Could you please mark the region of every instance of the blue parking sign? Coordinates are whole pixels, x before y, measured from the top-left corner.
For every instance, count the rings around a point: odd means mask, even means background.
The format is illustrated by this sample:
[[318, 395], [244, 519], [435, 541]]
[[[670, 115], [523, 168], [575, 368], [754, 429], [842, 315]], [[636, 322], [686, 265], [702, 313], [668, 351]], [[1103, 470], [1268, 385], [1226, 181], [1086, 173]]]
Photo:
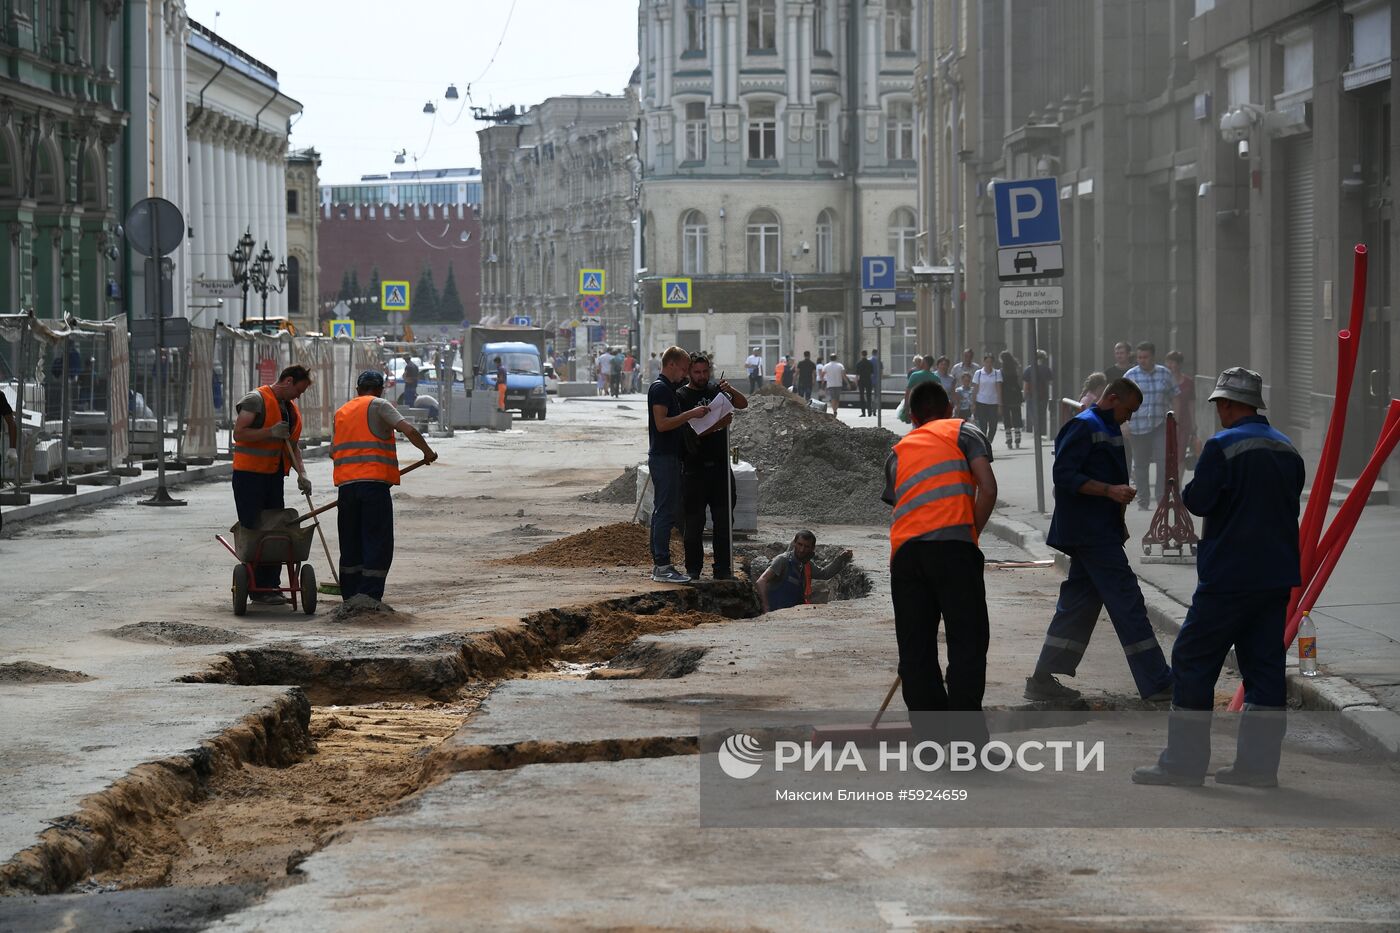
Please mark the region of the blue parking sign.
[[895, 261], [893, 256], [862, 256], [861, 289], [869, 291], [890, 291], [895, 289]]
[[1053, 177], [994, 182], [993, 189], [998, 246], [1002, 248], [1060, 242], [1061, 234], [1057, 180]]

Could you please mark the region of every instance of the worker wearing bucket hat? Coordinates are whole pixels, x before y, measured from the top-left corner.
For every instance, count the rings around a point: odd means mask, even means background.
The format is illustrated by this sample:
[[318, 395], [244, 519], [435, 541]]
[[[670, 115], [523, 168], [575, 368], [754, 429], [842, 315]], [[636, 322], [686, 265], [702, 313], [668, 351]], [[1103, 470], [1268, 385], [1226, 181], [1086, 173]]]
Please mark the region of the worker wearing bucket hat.
[[1235, 762], [1215, 772], [1216, 783], [1275, 786], [1285, 725], [1286, 694], [1284, 628], [1290, 590], [1300, 582], [1298, 508], [1306, 474], [1303, 460], [1287, 437], [1272, 427], [1263, 415], [1262, 376], [1238, 366], [1222, 372], [1210, 397], [1223, 429], [1203, 445], [1193, 479], [1181, 493], [1187, 509], [1206, 520], [1197, 558], [1198, 586], [1172, 652], [1173, 698], [1167, 745], [1155, 766], [1137, 768], [1131, 779], [1140, 784], [1202, 784], [1210, 759], [1210, 721], [1216, 681], [1228, 653], [1233, 646], [1245, 689], [1245, 712], [1240, 724]]
[[424, 461], [431, 464], [438, 457], [417, 429], [404, 419], [393, 405], [381, 397], [385, 386], [383, 373], [366, 369], [357, 379], [357, 397], [344, 404], [335, 414], [332, 444], [333, 478], [338, 491], [339, 571], [342, 598], [347, 601], [358, 594], [382, 601], [394, 547], [393, 515], [391, 487], [400, 483], [395, 431], [402, 434], [422, 452]]

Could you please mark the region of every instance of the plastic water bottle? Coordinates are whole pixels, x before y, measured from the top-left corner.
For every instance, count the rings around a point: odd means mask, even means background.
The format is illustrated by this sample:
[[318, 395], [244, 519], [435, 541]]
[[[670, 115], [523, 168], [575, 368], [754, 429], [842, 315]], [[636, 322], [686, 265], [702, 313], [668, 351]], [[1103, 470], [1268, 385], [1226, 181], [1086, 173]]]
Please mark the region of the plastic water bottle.
[[1310, 617], [1309, 613], [1305, 612], [1300, 623], [1297, 636], [1299, 671], [1303, 676], [1314, 677], [1318, 675], [1317, 660], [1317, 645], [1316, 628]]

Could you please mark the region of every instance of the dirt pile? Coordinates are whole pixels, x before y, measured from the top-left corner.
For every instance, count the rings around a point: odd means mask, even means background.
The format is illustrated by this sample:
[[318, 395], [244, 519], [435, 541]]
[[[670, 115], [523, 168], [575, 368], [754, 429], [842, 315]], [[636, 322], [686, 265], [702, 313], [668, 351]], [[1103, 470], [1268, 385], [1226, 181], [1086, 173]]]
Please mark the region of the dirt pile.
[[81, 672], [64, 670], [28, 661], [19, 661], [0, 664], [0, 683], [17, 684], [60, 683], [73, 683], [86, 681], [94, 679]]
[[[650, 566], [649, 531], [643, 525], [627, 522], [606, 525], [564, 537], [526, 553], [500, 561], [506, 565], [580, 568], [614, 566]], [[672, 533], [672, 556], [679, 556], [684, 550], [679, 534]]]
[[412, 616], [397, 612], [387, 604], [363, 594], [358, 594], [343, 602], [330, 614], [329, 621], [335, 623], [371, 622], [376, 623], [402, 622], [407, 623], [412, 621]]
[[723, 623], [729, 621], [725, 616], [697, 610], [683, 610], [646, 614], [600, 608], [588, 621], [586, 630], [576, 639], [561, 646], [560, 657], [567, 661], [607, 660], [617, 655], [641, 636], [691, 628], [703, 624]]
[[247, 641], [244, 637], [232, 631], [220, 628], [173, 621], [148, 621], [125, 625], [111, 632], [112, 636], [125, 640], [174, 646], [227, 644]]
[[636, 503], [637, 485], [637, 469], [634, 465], [624, 468], [623, 473], [606, 486], [595, 492], [579, 495], [579, 500], [601, 504], [632, 504]]
[[880, 499], [884, 486], [883, 464], [898, 435], [880, 428], [852, 428], [832, 416], [811, 410], [800, 398], [779, 390], [773, 394], [761, 392], [751, 400], [748, 410], [735, 417], [730, 439], [742, 458], [756, 466], [759, 482], [759, 505], [761, 513], [799, 516], [812, 523], [843, 524], [879, 523], [888, 519], [888, 508]]

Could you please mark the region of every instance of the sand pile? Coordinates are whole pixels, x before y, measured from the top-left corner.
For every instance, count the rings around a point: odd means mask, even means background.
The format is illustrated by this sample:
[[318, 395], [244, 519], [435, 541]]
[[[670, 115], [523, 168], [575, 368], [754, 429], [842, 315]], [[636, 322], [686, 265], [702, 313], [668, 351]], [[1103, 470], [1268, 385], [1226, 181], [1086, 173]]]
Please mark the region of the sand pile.
[[20, 661], [0, 664], [0, 683], [28, 684], [45, 683], [74, 683], [93, 679], [82, 672], [65, 670], [28, 661]]
[[578, 497], [584, 501], [603, 504], [635, 504], [637, 492], [637, 467], [630, 466], [625, 468], [622, 474], [606, 486], [595, 492], [582, 494]]
[[[649, 531], [645, 526], [628, 522], [620, 522], [591, 529], [559, 539], [527, 553], [506, 559], [501, 562], [510, 565], [584, 568], [614, 566], [650, 566]], [[678, 533], [672, 533], [672, 557], [678, 559], [683, 552], [683, 543]]]
[[723, 623], [730, 620], [721, 615], [699, 611], [676, 610], [652, 614], [641, 614], [616, 610], [600, 610], [590, 615], [584, 634], [560, 647], [560, 657], [567, 661], [605, 660], [612, 658], [641, 636], [691, 628], [703, 624]]

